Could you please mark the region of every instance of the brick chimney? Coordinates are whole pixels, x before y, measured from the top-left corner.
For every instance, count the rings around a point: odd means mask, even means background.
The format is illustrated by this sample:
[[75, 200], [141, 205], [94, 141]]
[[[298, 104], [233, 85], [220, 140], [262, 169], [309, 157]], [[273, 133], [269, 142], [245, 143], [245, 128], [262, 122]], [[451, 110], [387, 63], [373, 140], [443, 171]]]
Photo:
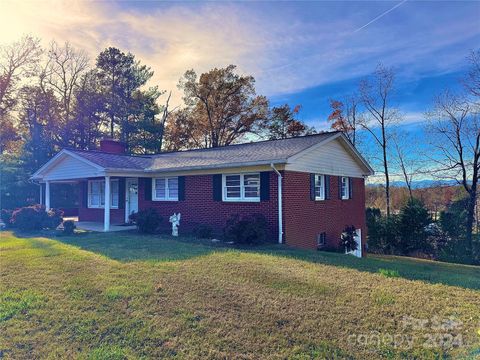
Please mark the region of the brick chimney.
[[100, 141], [100, 151], [109, 153], [118, 154], [125, 154], [126, 150], [126, 144], [122, 142], [112, 139], [104, 139]]

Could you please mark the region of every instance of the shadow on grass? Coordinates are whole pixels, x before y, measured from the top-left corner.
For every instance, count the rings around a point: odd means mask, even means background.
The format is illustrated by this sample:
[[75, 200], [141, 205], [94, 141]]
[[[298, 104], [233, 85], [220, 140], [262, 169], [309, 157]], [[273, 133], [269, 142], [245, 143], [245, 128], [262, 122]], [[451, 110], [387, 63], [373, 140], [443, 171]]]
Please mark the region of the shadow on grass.
[[55, 234], [14, 234], [19, 237], [34, 237], [43, 236], [121, 261], [161, 261], [184, 260], [217, 252], [233, 250], [291, 258], [314, 263], [344, 267], [372, 273], [387, 274], [394, 273], [403, 278], [413, 280], [420, 280], [431, 283], [436, 283], [480, 290], [480, 267], [446, 263], [403, 257], [370, 255], [361, 259], [337, 253], [295, 249], [282, 245], [270, 245], [242, 248], [228, 246], [223, 243], [213, 243], [208, 240], [198, 240], [194, 238], [184, 237], [174, 238], [168, 235], [142, 235], [134, 231], [107, 233], [86, 232], [70, 236], [55, 236]]
[[87, 232], [70, 236], [59, 236], [54, 239], [70, 245], [76, 246], [84, 250], [95, 252], [113, 259], [121, 261], [161, 261], [184, 260], [195, 257], [210, 254], [217, 251], [222, 251], [222, 248], [218, 248], [214, 246], [209, 246], [198, 242], [192, 238], [190, 239], [186, 238], [179, 241], [167, 235], [143, 235], [134, 230], [130, 231], [115, 232], [107, 234], [91, 232]]

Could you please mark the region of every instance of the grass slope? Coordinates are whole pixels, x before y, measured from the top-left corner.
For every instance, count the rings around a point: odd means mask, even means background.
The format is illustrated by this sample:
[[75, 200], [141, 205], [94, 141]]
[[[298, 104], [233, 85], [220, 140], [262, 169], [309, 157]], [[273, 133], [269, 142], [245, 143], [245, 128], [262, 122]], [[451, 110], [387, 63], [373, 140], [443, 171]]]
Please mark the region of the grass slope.
[[[128, 234], [96, 234], [61, 239], [63, 243], [54, 239], [30, 237], [22, 238], [3, 231], [0, 242], [0, 354], [7, 358], [75, 358], [98, 359], [151, 358], [264, 358], [268, 359], [359, 358], [414, 358], [473, 357], [480, 347], [480, 292], [466, 288], [389, 277], [372, 273], [376, 267], [397, 266], [399, 275], [403, 276], [403, 267], [421, 267], [410, 272], [411, 277], [420, 276], [422, 266], [433, 273], [436, 264], [391, 258], [360, 259], [357, 263], [349, 257], [270, 248], [259, 249], [258, 253], [247, 251], [234, 251], [156, 237], [139, 237]], [[432, 330], [432, 323], [422, 329], [405, 325], [402, 319], [406, 316], [421, 319], [454, 319], [462, 324], [452, 330]], [[436, 335], [447, 332], [456, 336], [464, 345], [454, 349], [430, 348], [428, 334]], [[445, 281], [463, 283], [460, 278], [478, 277], [478, 268], [438, 264], [438, 273], [457, 272], [460, 276]], [[412, 349], [403, 345], [396, 348], [385, 336], [397, 334], [414, 338]], [[353, 342], [351, 335], [380, 335], [380, 344]], [[475, 278], [464, 282], [467, 287], [476, 288]], [[338, 262], [341, 266], [330, 265]]]

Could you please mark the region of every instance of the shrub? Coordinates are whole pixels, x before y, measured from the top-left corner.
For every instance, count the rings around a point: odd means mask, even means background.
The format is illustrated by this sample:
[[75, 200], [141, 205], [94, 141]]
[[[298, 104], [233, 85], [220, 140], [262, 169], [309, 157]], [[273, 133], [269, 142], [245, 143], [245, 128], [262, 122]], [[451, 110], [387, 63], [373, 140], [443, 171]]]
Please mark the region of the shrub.
[[467, 216], [467, 207], [469, 199], [466, 197], [455, 201], [450, 204], [446, 210], [441, 212], [439, 220], [440, 226], [442, 230], [448, 237], [457, 239], [461, 239], [465, 238], [466, 234]]
[[355, 239], [356, 235], [356, 228], [352, 225], [353, 226], [348, 226], [344, 229], [340, 239], [340, 248], [342, 248], [345, 252], [349, 252], [357, 250], [358, 246], [358, 245]]
[[267, 239], [267, 222], [264, 216], [260, 214], [255, 214], [250, 216], [246, 216], [242, 218], [238, 215], [234, 215], [228, 220], [224, 229], [224, 236], [226, 240], [231, 241], [237, 244], [243, 244], [250, 245], [262, 243]]
[[211, 226], [203, 224], [199, 224], [201, 225], [196, 226], [193, 231], [194, 236], [201, 239], [211, 239], [213, 236], [213, 230]]
[[70, 220], [68, 220], [63, 222], [63, 233], [66, 235], [70, 235], [74, 234], [74, 231], [76, 227], [74, 221]]
[[43, 227], [49, 229], [54, 230], [62, 223], [63, 219], [63, 211], [58, 209], [50, 209], [47, 213]]
[[399, 216], [398, 229], [400, 237], [399, 251], [405, 254], [409, 254], [413, 252], [421, 252], [431, 254], [433, 249], [431, 244], [428, 241], [427, 227], [433, 222], [427, 210], [421, 201], [417, 199], [411, 199], [402, 208]]
[[155, 233], [159, 226], [162, 221], [162, 219], [155, 209], [150, 208], [148, 209], [139, 211], [136, 215], [136, 224], [139, 232], [144, 233]]
[[366, 212], [366, 221], [368, 229], [368, 248], [370, 252], [392, 254], [399, 253], [399, 246], [400, 238], [398, 226], [398, 216], [392, 215], [388, 218], [382, 215], [379, 209], [373, 208], [368, 208]]
[[131, 213], [128, 218], [129, 218], [129, 222], [133, 224], [136, 224], [137, 220], [137, 214], [139, 213], [134, 213], [136, 212], [132, 213]]
[[39, 230], [43, 229], [44, 225], [48, 220], [48, 216], [44, 208], [39, 205], [35, 205], [33, 206], [25, 207], [17, 209], [12, 213], [12, 224], [21, 230]]
[[56, 209], [52, 209], [47, 212], [43, 206], [39, 205], [30, 206], [21, 208], [14, 210], [11, 217], [11, 222], [13, 226], [21, 230], [41, 230], [45, 228], [50, 229], [55, 229], [62, 221], [63, 211]]
[[10, 227], [14, 224], [11, 223], [11, 221], [13, 210], [3, 209], [2, 209], [0, 213], [0, 217], [2, 221], [5, 225], [6, 227]]

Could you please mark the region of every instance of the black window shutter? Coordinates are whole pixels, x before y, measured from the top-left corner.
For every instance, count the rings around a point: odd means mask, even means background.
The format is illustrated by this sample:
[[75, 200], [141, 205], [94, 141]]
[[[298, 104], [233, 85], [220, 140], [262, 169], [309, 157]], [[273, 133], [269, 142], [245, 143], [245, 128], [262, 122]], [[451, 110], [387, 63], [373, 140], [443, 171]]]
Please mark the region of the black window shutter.
[[340, 175], [338, 178], [338, 198], [341, 199], [342, 199], [342, 178]]
[[119, 183], [118, 190], [119, 192], [118, 196], [119, 202], [118, 208], [120, 209], [124, 209], [125, 207], [125, 196], [126, 190], [125, 185], [126, 187], [126, 182], [125, 178], [119, 178]]
[[270, 173], [271, 172], [267, 171], [265, 172], [261, 172], [260, 175], [260, 200], [262, 201], [266, 201], [270, 200]]
[[213, 194], [213, 200], [216, 201], [222, 201], [222, 174], [214, 174], [212, 178]]
[[349, 184], [349, 199], [352, 199], [353, 197], [353, 183], [352, 178], [348, 178]]
[[180, 201], [184, 201], [185, 199], [185, 176], [179, 176], [178, 179], [178, 200]]
[[311, 173], [310, 176], [310, 199], [314, 201], [315, 201], [315, 174]]
[[153, 179], [151, 178], [141, 178], [143, 179], [144, 189], [144, 199], [147, 201], [151, 201], [152, 199], [152, 183]]
[[83, 202], [83, 206], [84, 208], [88, 208], [88, 181], [83, 181], [81, 184], [82, 188]]
[[325, 185], [325, 199], [330, 199], [330, 176], [328, 175], [324, 175]]

